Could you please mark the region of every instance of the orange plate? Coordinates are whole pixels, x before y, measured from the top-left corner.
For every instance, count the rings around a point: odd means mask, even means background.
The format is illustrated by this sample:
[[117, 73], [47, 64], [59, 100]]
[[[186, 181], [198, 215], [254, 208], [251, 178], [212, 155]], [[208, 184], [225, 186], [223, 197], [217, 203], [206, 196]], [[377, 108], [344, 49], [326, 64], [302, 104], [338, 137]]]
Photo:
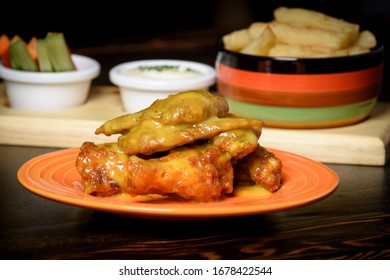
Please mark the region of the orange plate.
[[260, 214], [291, 209], [314, 203], [332, 194], [336, 189], [339, 183], [338, 175], [332, 170], [320, 163], [298, 155], [273, 149], [268, 149], [276, 154], [281, 160], [283, 164], [283, 184], [280, 190], [270, 196], [262, 197], [254, 197], [237, 195], [223, 199], [223, 201], [203, 203], [180, 200], [161, 200], [150, 202], [136, 202], [130, 199], [110, 197], [102, 198], [91, 196], [84, 193], [80, 182], [81, 178], [75, 167], [75, 162], [80, 148], [72, 148], [41, 155], [30, 160], [21, 166], [17, 174], [18, 179], [25, 188], [38, 195], [55, 201], [67, 204], [126, 216], [159, 219], [211, 218]]

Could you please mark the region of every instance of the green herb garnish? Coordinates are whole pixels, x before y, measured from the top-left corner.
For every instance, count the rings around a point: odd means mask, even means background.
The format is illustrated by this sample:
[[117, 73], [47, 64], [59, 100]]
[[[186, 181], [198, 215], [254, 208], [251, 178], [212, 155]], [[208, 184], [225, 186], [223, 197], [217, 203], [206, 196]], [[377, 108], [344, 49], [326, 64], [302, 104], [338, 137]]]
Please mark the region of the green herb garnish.
[[[157, 66], [139, 66], [138, 69], [140, 71], [147, 71], [154, 70], [160, 72], [168, 70], [178, 70], [180, 66], [178, 65], [159, 65]], [[185, 71], [190, 72], [197, 72], [190, 68], [186, 68]]]

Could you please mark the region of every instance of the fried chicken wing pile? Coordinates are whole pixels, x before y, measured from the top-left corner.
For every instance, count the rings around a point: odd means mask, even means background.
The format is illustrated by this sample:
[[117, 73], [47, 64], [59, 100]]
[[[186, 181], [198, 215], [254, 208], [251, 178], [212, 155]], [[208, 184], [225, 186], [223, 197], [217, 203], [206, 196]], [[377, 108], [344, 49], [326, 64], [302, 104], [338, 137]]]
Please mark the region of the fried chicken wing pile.
[[76, 167], [82, 178], [82, 182], [86, 193], [96, 196], [112, 196], [124, 192], [132, 196], [154, 194], [180, 197], [185, 199], [206, 202], [220, 199], [232, 193], [234, 184], [250, 184], [259, 185], [274, 193], [280, 188], [282, 163], [277, 157], [258, 144], [263, 124], [261, 120], [249, 119], [230, 114], [228, 105], [223, 98], [202, 90], [193, 90], [170, 95], [169, 98], [156, 100], [150, 107], [136, 113], [123, 115], [106, 122], [96, 130], [96, 134], [114, 135], [120, 134], [116, 143], [95, 144], [91, 142], [84, 142], [76, 161]]

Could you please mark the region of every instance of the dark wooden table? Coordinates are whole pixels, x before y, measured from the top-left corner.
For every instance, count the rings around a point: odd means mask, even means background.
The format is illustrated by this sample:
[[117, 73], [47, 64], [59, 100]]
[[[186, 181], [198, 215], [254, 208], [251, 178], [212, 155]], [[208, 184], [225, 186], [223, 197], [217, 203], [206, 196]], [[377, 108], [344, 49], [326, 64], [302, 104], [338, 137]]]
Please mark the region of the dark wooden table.
[[343, 165], [327, 164], [340, 176], [340, 184], [335, 193], [320, 202], [292, 210], [260, 215], [204, 220], [161, 221], [129, 218], [63, 204], [40, 197], [23, 188], [17, 180], [16, 173], [20, 166], [29, 159], [57, 149], [47, 148], [2, 145], [0, 149], [1, 160], [0, 165], [0, 259], [390, 259], [390, 164], [382, 167]]

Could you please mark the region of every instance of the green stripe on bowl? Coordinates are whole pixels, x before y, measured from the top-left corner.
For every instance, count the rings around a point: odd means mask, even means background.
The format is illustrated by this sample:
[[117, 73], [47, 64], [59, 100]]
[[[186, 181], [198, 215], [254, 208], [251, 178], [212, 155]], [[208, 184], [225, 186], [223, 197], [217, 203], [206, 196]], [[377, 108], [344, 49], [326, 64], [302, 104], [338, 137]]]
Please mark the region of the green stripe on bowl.
[[231, 112], [240, 115], [247, 117], [268, 120], [284, 122], [318, 122], [335, 121], [355, 118], [361, 116], [367, 116], [376, 104], [376, 98], [361, 102], [347, 105], [327, 107], [311, 108], [283, 107], [258, 105], [237, 101], [226, 97]]

